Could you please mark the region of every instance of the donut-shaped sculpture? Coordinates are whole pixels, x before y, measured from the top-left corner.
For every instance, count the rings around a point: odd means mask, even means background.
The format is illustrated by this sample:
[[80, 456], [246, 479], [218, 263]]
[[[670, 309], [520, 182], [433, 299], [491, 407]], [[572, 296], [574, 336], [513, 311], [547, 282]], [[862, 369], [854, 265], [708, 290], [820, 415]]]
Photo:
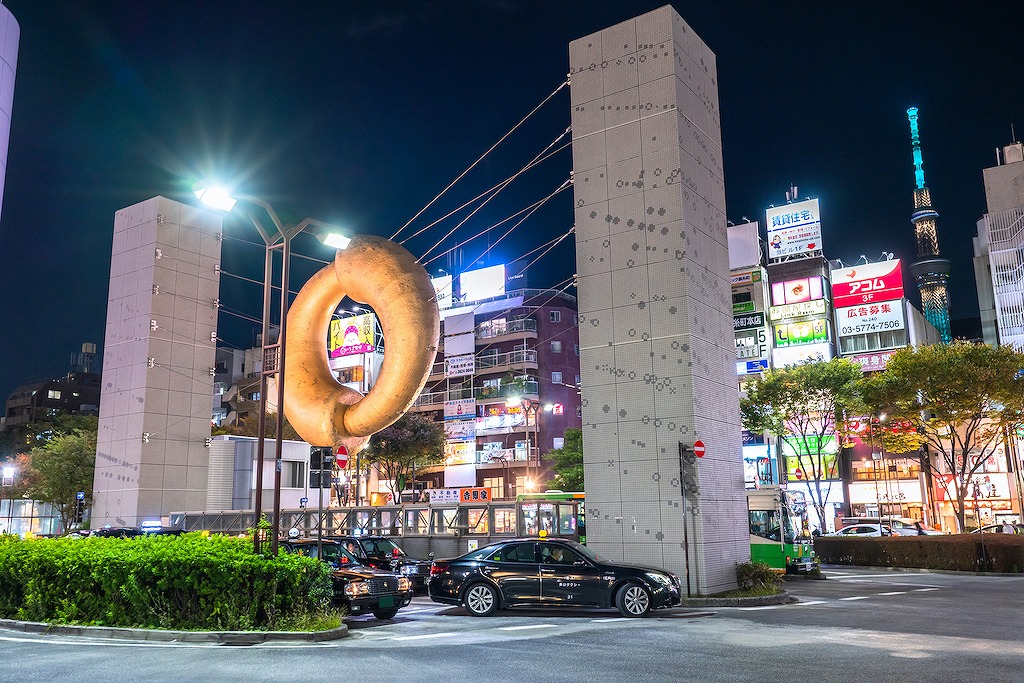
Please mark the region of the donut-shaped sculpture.
[[[435, 358], [439, 336], [439, 313], [429, 275], [407, 250], [390, 240], [374, 236], [362, 235], [354, 237], [346, 249], [337, 252], [334, 262], [320, 270], [303, 286], [290, 308], [287, 319], [286, 338], [284, 412], [291, 425], [306, 442], [320, 446], [346, 446], [351, 454], [363, 447], [371, 435], [395, 422], [412, 405], [425, 383]], [[357, 302], [371, 306], [379, 317], [387, 347], [377, 381], [366, 395], [340, 384], [329, 369], [326, 345], [331, 316], [346, 296]]]

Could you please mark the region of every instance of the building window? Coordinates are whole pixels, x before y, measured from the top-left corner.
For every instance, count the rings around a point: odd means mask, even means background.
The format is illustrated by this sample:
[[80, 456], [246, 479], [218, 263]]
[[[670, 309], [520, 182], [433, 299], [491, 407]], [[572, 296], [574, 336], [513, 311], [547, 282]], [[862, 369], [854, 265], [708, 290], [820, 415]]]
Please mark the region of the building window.
[[557, 340], [550, 342], [550, 349], [552, 353], [562, 353], [562, 342]]
[[343, 384], [354, 383], [362, 383], [364, 379], [364, 366], [354, 366], [338, 369], [338, 381]]
[[579, 374], [575, 374], [575, 383], [578, 389], [581, 383], [581, 378]]
[[574, 343], [574, 352], [577, 357], [579, 357], [580, 353], [580, 347], [578, 343]]
[[47, 399], [61, 399], [61, 390], [56, 390], [50, 389], [52, 390], [48, 390]]
[[551, 376], [551, 381], [554, 383], [562, 383], [562, 373], [557, 371], [552, 371]]
[[289, 488], [305, 488], [304, 476], [306, 469], [305, 467], [306, 463], [299, 461], [285, 461], [282, 461], [282, 479], [281, 486]]
[[553, 449], [559, 449], [563, 448], [564, 444], [564, 437], [554, 437], [553, 440]]
[[561, 322], [561, 312], [557, 310], [549, 311], [549, 318], [550, 322], [557, 323]]

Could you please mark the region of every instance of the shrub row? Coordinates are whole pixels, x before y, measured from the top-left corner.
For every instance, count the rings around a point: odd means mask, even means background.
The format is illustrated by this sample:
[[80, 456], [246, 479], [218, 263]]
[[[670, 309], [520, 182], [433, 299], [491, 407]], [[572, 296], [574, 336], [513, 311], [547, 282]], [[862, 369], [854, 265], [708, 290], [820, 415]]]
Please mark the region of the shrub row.
[[814, 550], [820, 563], [868, 566], [882, 566], [969, 571], [987, 571], [1009, 573], [1024, 572], [1024, 536], [1000, 534], [959, 534], [944, 536], [921, 536], [853, 538], [819, 537], [814, 540]]
[[329, 566], [314, 559], [285, 553], [275, 558], [254, 554], [251, 539], [186, 534], [181, 536], [153, 536], [133, 538], [35, 539], [23, 540], [13, 536], [0, 536], [0, 617], [49, 623], [193, 630], [286, 630], [327, 610], [332, 592]]

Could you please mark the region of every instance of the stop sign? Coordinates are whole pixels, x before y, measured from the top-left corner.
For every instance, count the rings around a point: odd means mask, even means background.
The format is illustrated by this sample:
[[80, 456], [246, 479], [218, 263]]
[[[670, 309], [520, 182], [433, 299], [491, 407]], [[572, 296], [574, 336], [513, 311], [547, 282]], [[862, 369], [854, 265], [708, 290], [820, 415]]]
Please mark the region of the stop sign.
[[698, 440], [694, 442], [693, 448], [694, 454], [698, 457], [704, 457], [706, 450], [705, 445], [702, 440]]
[[342, 445], [337, 447], [336, 454], [336, 461], [339, 468], [344, 468], [347, 466], [348, 458], [348, 450], [346, 446]]

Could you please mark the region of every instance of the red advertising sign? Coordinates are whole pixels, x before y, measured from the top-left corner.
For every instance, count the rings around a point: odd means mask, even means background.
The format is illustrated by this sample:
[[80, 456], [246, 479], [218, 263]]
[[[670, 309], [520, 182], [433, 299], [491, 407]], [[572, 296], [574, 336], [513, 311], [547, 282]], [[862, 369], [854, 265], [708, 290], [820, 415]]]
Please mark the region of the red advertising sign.
[[902, 270], [899, 258], [891, 260], [851, 267], [831, 271], [833, 304], [837, 308], [855, 306], [868, 303], [902, 299], [904, 295]]

